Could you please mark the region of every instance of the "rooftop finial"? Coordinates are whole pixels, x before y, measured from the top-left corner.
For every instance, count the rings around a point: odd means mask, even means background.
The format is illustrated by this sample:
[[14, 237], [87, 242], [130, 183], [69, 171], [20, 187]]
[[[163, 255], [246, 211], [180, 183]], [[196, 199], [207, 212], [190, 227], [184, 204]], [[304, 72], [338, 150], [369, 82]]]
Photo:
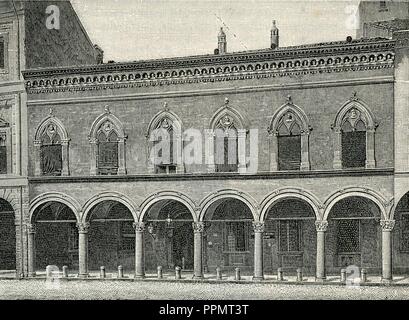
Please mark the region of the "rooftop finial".
[[293, 96], [289, 95], [287, 97], [287, 103], [289, 104], [293, 104], [292, 97]]
[[49, 115], [52, 116], [53, 114], [53, 110], [51, 107], [49, 110]]
[[225, 105], [228, 105], [229, 104], [229, 100], [226, 96], [225, 101]]
[[110, 113], [110, 110], [108, 105], [105, 105], [104, 109], [105, 113]]

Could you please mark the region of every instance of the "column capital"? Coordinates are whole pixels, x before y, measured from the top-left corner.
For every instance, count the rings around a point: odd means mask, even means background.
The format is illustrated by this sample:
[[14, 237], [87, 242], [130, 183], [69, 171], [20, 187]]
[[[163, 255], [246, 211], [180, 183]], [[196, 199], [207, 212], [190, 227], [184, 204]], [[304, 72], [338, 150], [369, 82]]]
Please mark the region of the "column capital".
[[88, 233], [88, 228], [89, 230], [90, 224], [87, 222], [83, 223], [81, 222], [82, 223], [77, 223], [77, 226], [79, 233], [84, 234]]
[[316, 221], [315, 220], [316, 231], [319, 232], [326, 232], [328, 227], [328, 221], [320, 220]]
[[145, 228], [145, 223], [143, 222], [134, 222], [133, 224], [133, 228], [134, 228], [136, 232], [144, 232]]
[[263, 222], [254, 222], [252, 223], [254, 231], [254, 232], [261, 233], [265, 232], [264, 231], [265, 223]]
[[192, 225], [194, 232], [202, 233], [204, 230], [205, 225], [204, 222], [193, 222]]
[[395, 225], [395, 220], [381, 220], [380, 222], [382, 229], [382, 231], [392, 231]]
[[37, 227], [36, 229], [36, 224], [26, 224], [26, 229], [29, 234], [35, 234], [37, 230], [36, 231]]

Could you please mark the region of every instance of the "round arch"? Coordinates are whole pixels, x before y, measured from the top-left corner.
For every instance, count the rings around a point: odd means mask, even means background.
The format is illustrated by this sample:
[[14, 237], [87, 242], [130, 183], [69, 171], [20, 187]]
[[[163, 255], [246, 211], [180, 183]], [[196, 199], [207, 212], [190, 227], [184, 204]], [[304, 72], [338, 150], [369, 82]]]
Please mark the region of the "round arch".
[[48, 202], [58, 202], [64, 204], [69, 207], [74, 214], [76, 218], [77, 222], [81, 222], [81, 205], [72, 197], [62, 193], [45, 193], [40, 195], [35, 198], [30, 202], [29, 217], [29, 222], [34, 224], [33, 218], [35, 210], [40, 206]]
[[373, 190], [365, 188], [348, 188], [336, 192], [332, 194], [328, 197], [324, 203], [325, 207], [324, 215], [323, 216], [323, 220], [327, 220], [333, 206], [339, 201], [346, 198], [353, 197], [362, 197], [370, 200], [375, 203], [378, 207], [381, 213], [382, 219], [388, 220], [388, 213], [386, 209], [387, 201], [383, 197]]
[[268, 213], [269, 209], [276, 203], [281, 200], [288, 199], [296, 199], [301, 200], [309, 204], [313, 210], [317, 220], [322, 220], [322, 212], [323, 206], [321, 202], [311, 193], [307, 191], [302, 189], [292, 188], [285, 188], [274, 191], [264, 198], [260, 206], [261, 208], [260, 221], [264, 222]]
[[131, 213], [136, 223], [138, 220], [137, 207], [132, 200], [125, 195], [117, 192], [105, 192], [96, 195], [91, 198], [84, 204], [83, 209], [83, 215], [81, 221], [84, 223], [89, 220], [89, 215], [92, 209], [98, 204], [104, 201], [112, 201], [120, 203], [127, 207]]
[[188, 209], [192, 216], [194, 222], [198, 222], [198, 218], [196, 212], [195, 212], [197, 207], [194, 201], [184, 194], [180, 192], [166, 191], [162, 191], [157, 193], [156, 193], [149, 196], [141, 203], [140, 208], [139, 222], [143, 222], [144, 217], [149, 210], [153, 204], [163, 200], [173, 200], [182, 203]]
[[257, 202], [249, 195], [247, 193], [237, 190], [229, 189], [224, 190], [220, 190], [205, 197], [200, 203], [200, 208], [201, 208], [199, 216], [199, 221], [204, 221], [205, 216], [208, 209], [212, 204], [218, 200], [222, 200], [231, 198], [239, 200], [245, 204], [250, 210], [252, 214], [254, 221], [255, 222], [259, 221], [258, 208]]

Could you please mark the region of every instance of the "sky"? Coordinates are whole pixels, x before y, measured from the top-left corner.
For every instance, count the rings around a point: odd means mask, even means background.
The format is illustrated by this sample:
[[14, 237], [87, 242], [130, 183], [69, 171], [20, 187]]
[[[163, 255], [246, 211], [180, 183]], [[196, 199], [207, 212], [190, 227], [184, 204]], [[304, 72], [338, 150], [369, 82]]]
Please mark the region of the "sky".
[[348, 35], [355, 36], [355, 17], [358, 1], [320, 0], [285, 0], [143, 0], [72, 0], [72, 3], [92, 41], [100, 46], [104, 51], [104, 60], [125, 61], [205, 54], [211, 54], [217, 46], [217, 36], [220, 26], [224, 28], [227, 38], [229, 52], [266, 48], [270, 47], [270, 31], [273, 19], [277, 21], [277, 26], [280, 30], [280, 46], [287, 46], [329, 41], [344, 40]]

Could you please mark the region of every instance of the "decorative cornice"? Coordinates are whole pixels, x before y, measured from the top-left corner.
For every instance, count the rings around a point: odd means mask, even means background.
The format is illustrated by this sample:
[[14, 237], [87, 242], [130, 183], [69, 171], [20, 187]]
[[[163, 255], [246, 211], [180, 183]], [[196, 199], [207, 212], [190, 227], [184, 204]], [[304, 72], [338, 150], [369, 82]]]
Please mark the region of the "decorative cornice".
[[319, 170], [314, 171], [262, 172], [255, 174], [221, 173], [210, 173], [180, 174], [173, 174], [169, 175], [165, 174], [124, 175], [110, 176], [57, 176], [53, 177], [49, 176], [29, 177], [29, 183], [35, 184], [64, 183], [83, 183], [96, 182], [101, 183], [105, 182], [142, 181], [173, 181], [180, 180], [184, 181], [195, 180], [249, 180], [282, 179], [316, 178], [337, 177], [349, 177], [354, 176], [358, 177], [369, 176], [393, 176], [394, 172], [393, 168], [383, 168], [381, 169], [344, 170]]
[[288, 76], [381, 69], [393, 67], [395, 42], [391, 40], [379, 40], [369, 39], [372, 41], [357, 41], [350, 44], [343, 42], [337, 43], [285, 48], [278, 50], [260, 50], [252, 52], [235, 53], [219, 56], [203, 56], [144, 61], [129, 63], [121, 63], [63, 68], [29, 70], [24, 72], [26, 86], [28, 93], [47, 93], [67, 91], [82, 91], [137, 87], [158, 86], [189, 83], [214, 82], [260, 78], [270, 78]]

